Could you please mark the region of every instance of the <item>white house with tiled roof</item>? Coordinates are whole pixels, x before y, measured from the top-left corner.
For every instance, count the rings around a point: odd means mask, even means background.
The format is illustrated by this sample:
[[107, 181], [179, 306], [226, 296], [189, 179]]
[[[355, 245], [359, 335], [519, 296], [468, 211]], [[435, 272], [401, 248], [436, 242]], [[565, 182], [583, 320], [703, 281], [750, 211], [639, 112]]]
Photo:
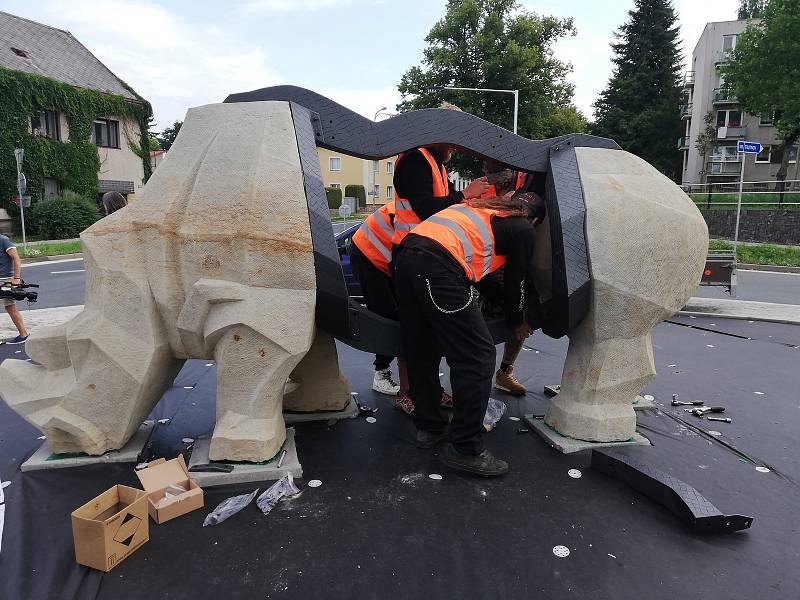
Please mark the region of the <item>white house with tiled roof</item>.
[[[127, 103], [142, 104], [147, 103], [110, 70], [69, 32], [0, 11], [0, 67], [46, 77], [79, 88], [84, 88], [123, 97]], [[97, 146], [100, 162], [98, 177], [98, 194], [116, 190], [131, 199], [144, 182], [143, 160], [130, 148], [129, 141], [135, 148], [140, 145], [141, 129], [135, 120], [114, 115], [101, 115], [94, 121], [90, 140]], [[70, 133], [65, 114], [43, 107], [30, 117], [30, 133], [64, 141], [69, 140]], [[43, 188], [45, 196], [61, 192], [61, 182], [54, 178], [44, 177]]]

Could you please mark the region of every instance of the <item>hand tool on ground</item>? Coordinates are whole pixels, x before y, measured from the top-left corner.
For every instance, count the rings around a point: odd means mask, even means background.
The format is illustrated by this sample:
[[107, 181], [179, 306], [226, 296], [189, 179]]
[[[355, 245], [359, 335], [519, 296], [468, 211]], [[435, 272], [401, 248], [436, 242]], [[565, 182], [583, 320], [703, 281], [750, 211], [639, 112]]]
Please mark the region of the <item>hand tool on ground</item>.
[[695, 401], [686, 402], [673, 399], [671, 403], [672, 406], [703, 406], [705, 402], [701, 400]]
[[712, 421], [716, 421], [721, 422], [730, 423], [732, 422], [731, 418], [725, 417], [715, 417], [709, 416], [706, 420]]
[[691, 409], [684, 409], [685, 411], [690, 413], [697, 417], [701, 417], [708, 413], [720, 413], [725, 411], [725, 407], [718, 406], [714, 407], [703, 406], [703, 407]]

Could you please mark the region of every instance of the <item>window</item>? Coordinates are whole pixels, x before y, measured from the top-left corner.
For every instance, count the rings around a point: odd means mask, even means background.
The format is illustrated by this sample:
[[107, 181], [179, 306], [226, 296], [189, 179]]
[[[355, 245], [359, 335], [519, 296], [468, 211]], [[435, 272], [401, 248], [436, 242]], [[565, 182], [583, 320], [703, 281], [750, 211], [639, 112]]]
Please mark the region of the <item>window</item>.
[[94, 123], [92, 140], [98, 147], [119, 148], [119, 127], [117, 121], [105, 119], [97, 119]]
[[717, 113], [717, 119], [716, 121], [717, 127], [742, 127], [742, 113], [738, 110], [719, 110]]
[[387, 200], [389, 200], [393, 199], [393, 186], [387, 186], [386, 189], [386, 196]]
[[727, 53], [735, 48], [736, 46], [738, 35], [723, 35], [723, 51]]
[[715, 162], [734, 162], [739, 160], [736, 146], [729, 145], [727, 146], [715, 146], [712, 155], [711, 160]]
[[774, 124], [775, 116], [775, 111], [771, 111], [768, 113], [761, 113], [760, 118], [759, 125], [766, 126], [770, 126]]
[[61, 194], [61, 183], [57, 180], [52, 178], [45, 177], [43, 180], [43, 190], [44, 196], [57, 196]]
[[389, 174], [393, 174], [393, 162], [389, 161], [387, 161], [386, 166], [386, 173]]
[[45, 137], [56, 140], [60, 140], [60, 131], [59, 112], [43, 109], [37, 109], [31, 117], [31, 128], [34, 135]]
[[329, 157], [329, 171], [341, 171], [341, 157]]
[[771, 158], [771, 145], [764, 145], [761, 152], [756, 156], [755, 161], [757, 163], [769, 163]]
[[795, 164], [797, 160], [798, 150], [798, 146], [795, 146], [788, 149], [788, 162], [791, 164]]
[[341, 183], [331, 183], [329, 187], [335, 189], [341, 189]]

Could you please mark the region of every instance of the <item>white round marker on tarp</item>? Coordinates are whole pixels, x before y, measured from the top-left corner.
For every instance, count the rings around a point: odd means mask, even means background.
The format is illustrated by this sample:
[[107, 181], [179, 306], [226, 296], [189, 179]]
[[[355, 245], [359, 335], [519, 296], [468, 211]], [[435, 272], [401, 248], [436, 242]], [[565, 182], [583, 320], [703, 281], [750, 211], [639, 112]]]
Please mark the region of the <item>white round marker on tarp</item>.
[[432, 473], [428, 476], [431, 480], [435, 480], [438, 481], [443, 479], [442, 475], [436, 473]]
[[713, 436], [720, 436], [722, 435], [721, 432], [713, 430], [709, 430], [708, 433]]
[[186, 437], [181, 440], [184, 443], [192, 443], [195, 441], [194, 439], [189, 437]]
[[765, 395], [765, 393], [760, 391], [754, 391], [754, 394], [759, 395]]
[[375, 417], [369, 416], [370, 417], [366, 417], [365, 420], [366, 422], [371, 424], [376, 423], [377, 419]]
[[553, 554], [558, 557], [563, 558], [570, 556], [570, 550], [566, 546], [560, 545], [556, 545], [558, 546], [553, 547]]
[[766, 467], [762, 466], [758, 466], [754, 468], [759, 472], [764, 473], [769, 473], [770, 471], [770, 469]]
[[508, 418], [512, 421], [520, 421], [520, 418], [515, 416], [511, 416]]
[[576, 479], [581, 478], [582, 474], [581, 470], [575, 469], [571, 469], [569, 470], [568, 471], [568, 475], [572, 478]]
[[644, 399], [651, 402], [655, 400], [654, 396], [648, 394], [643, 396]]
[[714, 348], [715, 346], [711, 344], [707, 344], [706, 347], [710, 348]]
[[206, 367], [210, 367], [214, 366], [214, 363], [206, 363], [205, 365]]
[[193, 386], [183, 386], [183, 389], [192, 389], [195, 387]]
[[308, 482], [308, 487], [315, 488], [319, 487], [322, 485], [322, 481], [317, 479], [313, 479]]

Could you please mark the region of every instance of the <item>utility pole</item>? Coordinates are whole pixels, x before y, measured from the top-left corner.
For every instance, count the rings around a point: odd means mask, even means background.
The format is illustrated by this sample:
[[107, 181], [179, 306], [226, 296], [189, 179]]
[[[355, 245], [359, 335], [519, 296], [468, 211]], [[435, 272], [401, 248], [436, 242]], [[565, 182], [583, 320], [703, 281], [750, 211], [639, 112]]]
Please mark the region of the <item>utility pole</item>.
[[27, 249], [25, 226], [24, 211], [26, 199], [25, 194], [27, 190], [27, 181], [25, 176], [22, 172], [22, 166], [24, 155], [24, 149], [18, 148], [14, 150], [17, 169], [17, 186], [19, 201], [23, 242], [23, 247], [26, 253]]

